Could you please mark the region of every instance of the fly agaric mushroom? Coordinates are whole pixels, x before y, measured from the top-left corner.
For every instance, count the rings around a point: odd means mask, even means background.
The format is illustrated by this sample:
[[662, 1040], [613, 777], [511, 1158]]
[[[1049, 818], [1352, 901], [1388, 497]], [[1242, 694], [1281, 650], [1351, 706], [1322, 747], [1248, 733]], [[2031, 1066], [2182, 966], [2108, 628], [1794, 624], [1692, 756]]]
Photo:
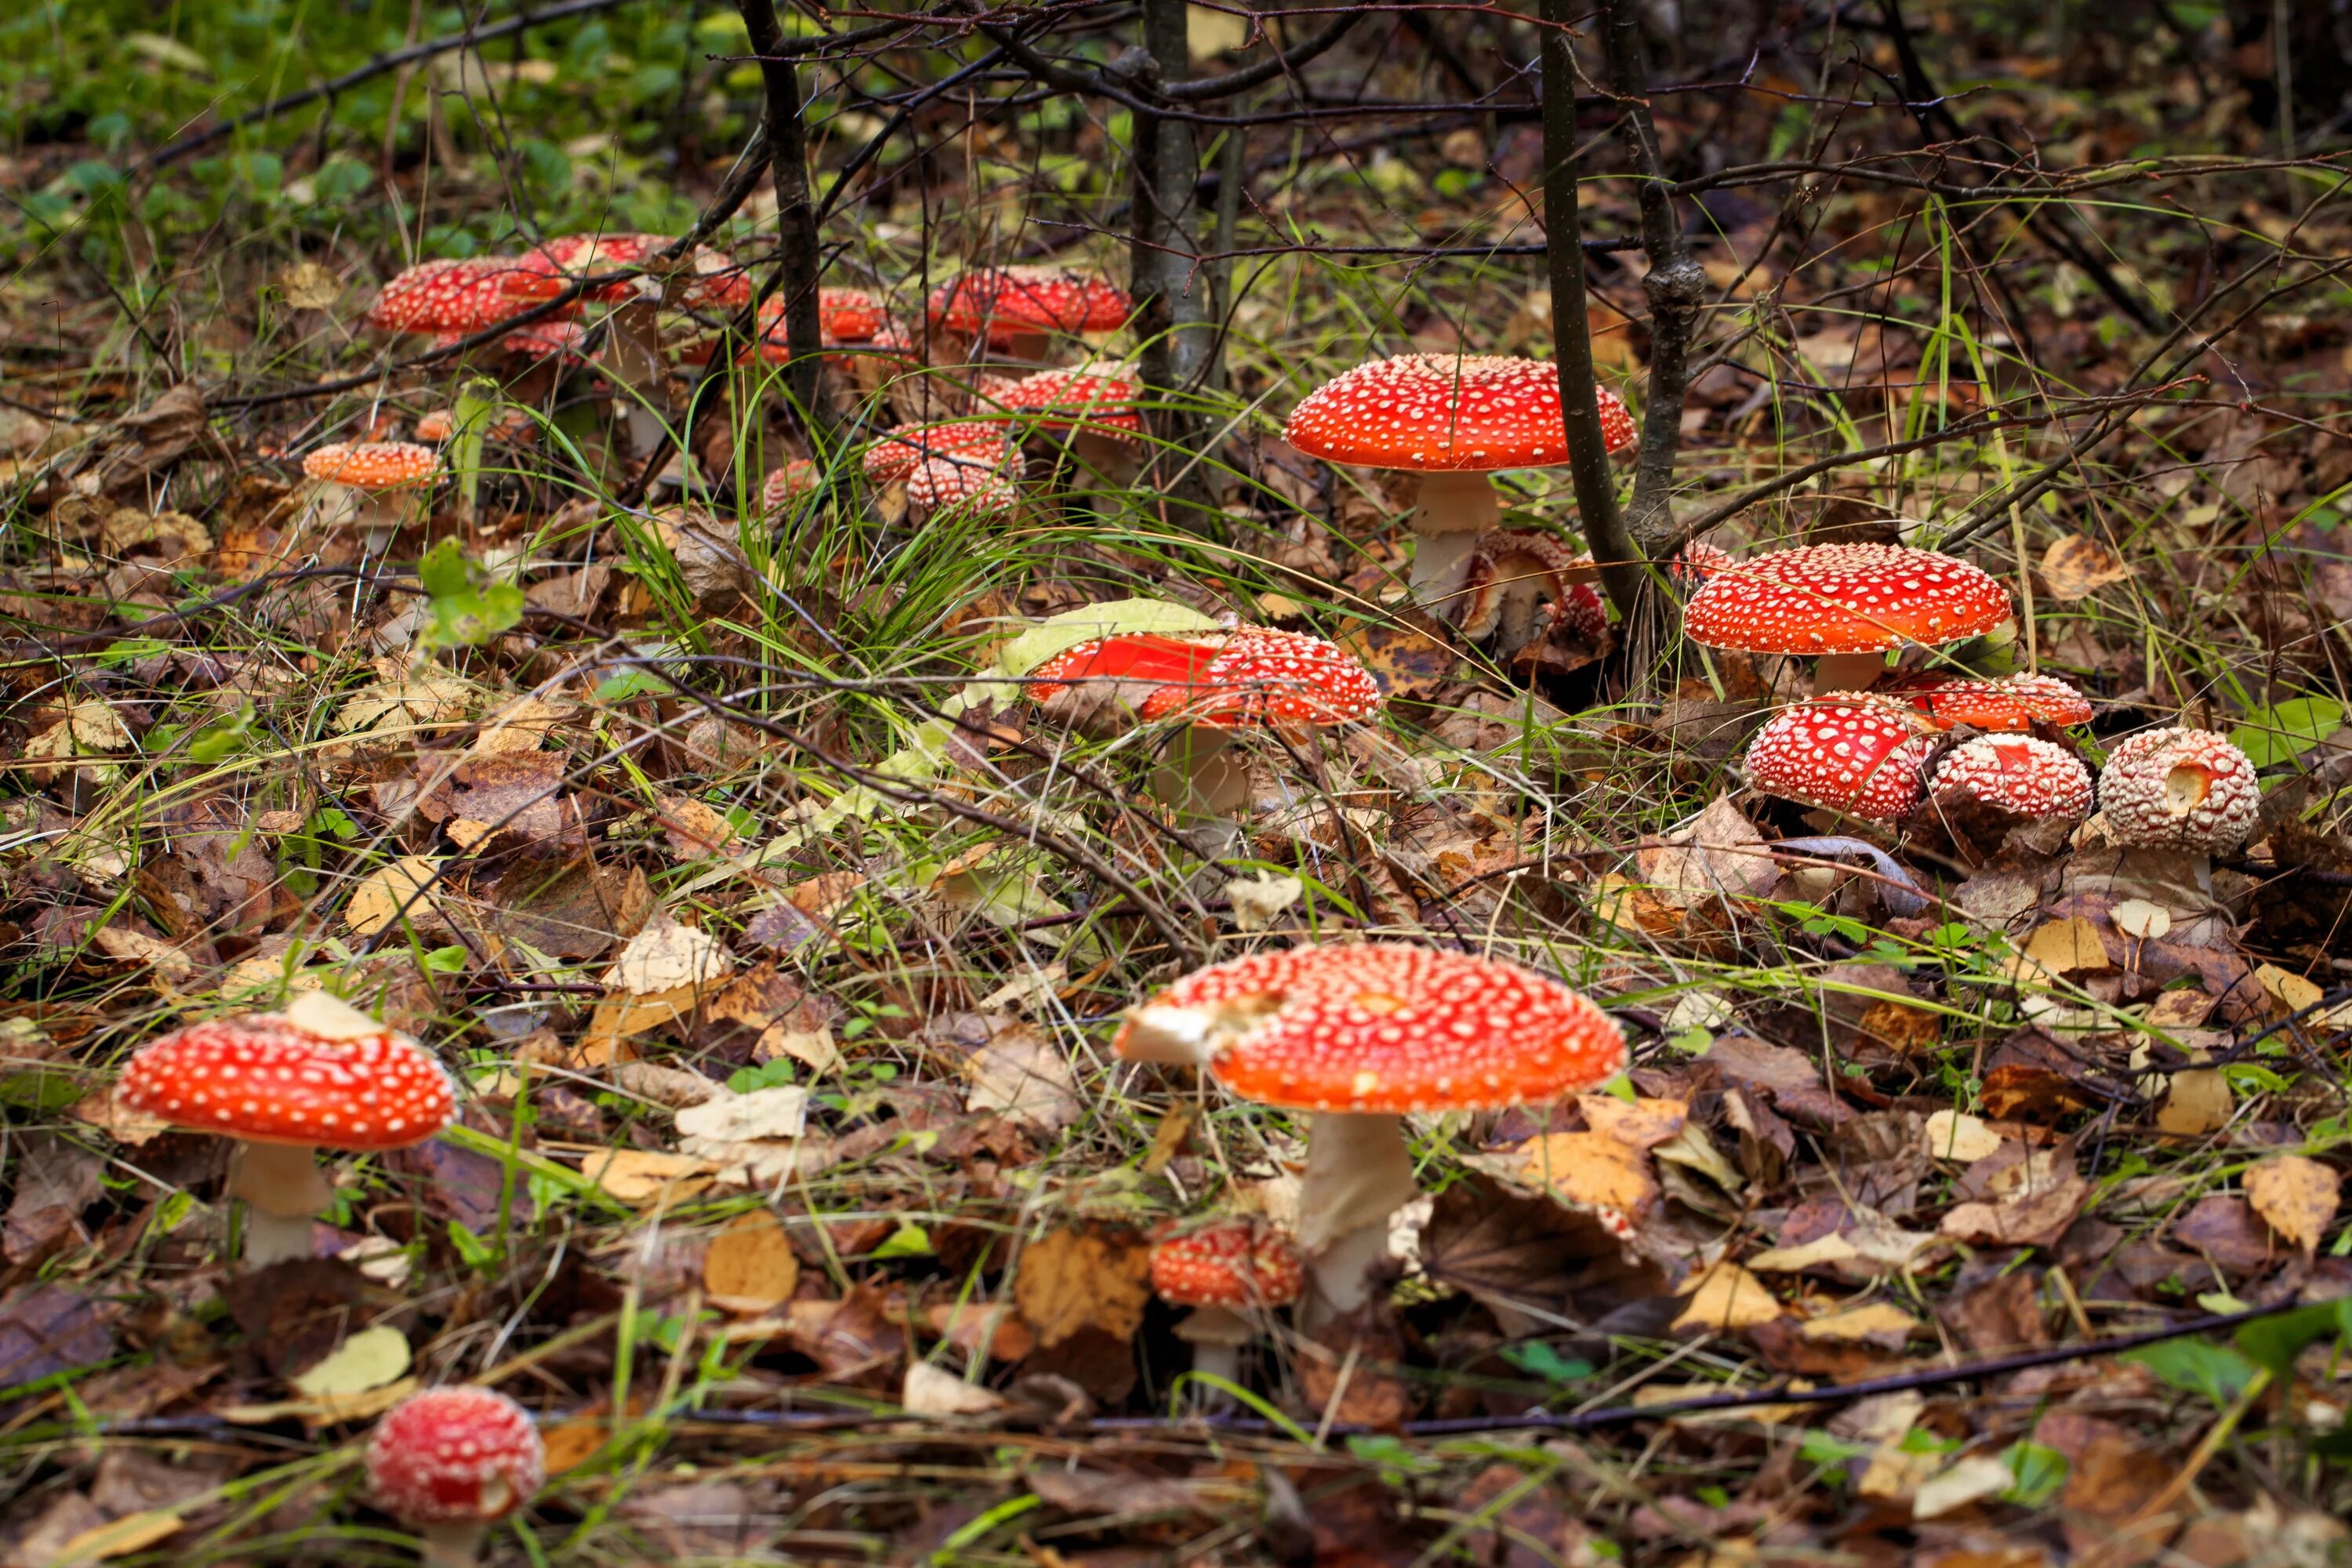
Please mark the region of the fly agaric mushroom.
[[965, 421], [923, 425], [902, 425], [887, 431], [866, 449], [862, 463], [868, 481], [882, 488], [907, 479], [922, 462], [940, 456], [980, 460], [991, 467], [1003, 467], [1014, 455], [1010, 426], [996, 421]]
[[1134, 309], [1130, 296], [1117, 287], [1072, 269], [1055, 267], [992, 267], [969, 269], [935, 290], [928, 307], [933, 325], [943, 331], [979, 341], [1018, 360], [1041, 361], [1048, 350], [1049, 335], [1113, 331], [1124, 324]]
[[1218, 649], [1216, 634], [1208, 634], [1208, 640], [1190, 639], [1160, 633], [1127, 633], [1085, 641], [1051, 657], [1030, 672], [1027, 695], [1054, 720], [1090, 732], [1110, 732], [1138, 723], [1143, 704], [1157, 692], [1172, 686], [1190, 689], [1200, 679]]
[[543, 1444], [529, 1413], [504, 1394], [474, 1385], [423, 1390], [391, 1407], [372, 1433], [364, 1456], [370, 1490], [384, 1511], [419, 1532], [425, 1568], [475, 1568], [487, 1527], [521, 1508], [544, 1482], [545, 1463]]
[[1979, 737], [1956, 747], [1937, 762], [1928, 785], [1929, 796], [1937, 805], [1952, 809], [1970, 803], [2032, 820], [2079, 819], [2089, 814], [2093, 796], [2091, 774], [2077, 757], [2054, 742], [2027, 735], [2006, 734]]
[[1919, 671], [1900, 677], [1875, 689], [1926, 714], [1944, 727], [1961, 725], [1991, 731], [2023, 732], [2037, 721], [2061, 728], [2090, 722], [2095, 712], [2089, 700], [2069, 683], [2053, 677], [2033, 674], [1986, 679]]
[[1874, 822], [1893, 822], [1910, 815], [1923, 797], [1922, 770], [1933, 749], [1932, 728], [1923, 717], [1900, 705], [1862, 693], [1846, 691], [1795, 704], [1769, 719], [1751, 741], [1744, 764], [1748, 785], [1763, 793]]
[[1177, 1335], [1194, 1347], [1192, 1372], [1233, 1383], [1239, 1377], [1239, 1350], [1256, 1331], [1247, 1314], [1276, 1310], [1297, 1300], [1305, 1282], [1304, 1263], [1296, 1242], [1272, 1226], [1242, 1219], [1219, 1221], [1197, 1230], [1160, 1240], [1150, 1255], [1150, 1275], [1154, 1292], [1170, 1304], [1195, 1309], [1175, 1328]]
[[2245, 753], [2218, 733], [2182, 728], [2165, 728], [2127, 737], [2112, 751], [2097, 782], [2097, 796], [2109, 840], [2124, 848], [2162, 847], [2209, 857], [2241, 846], [2255, 828], [2261, 796], [2254, 766]]
[[1970, 563], [1927, 551], [1877, 542], [1801, 546], [1730, 563], [1714, 571], [1685, 605], [1685, 632], [1706, 647], [1817, 657], [1814, 694], [1867, 688], [1884, 671], [1885, 651], [1910, 643], [1936, 646], [1960, 642], [1992, 630], [2011, 617], [2010, 595], [1998, 581]]
[[1539, 596], [1549, 590], [1551, 620], [1592, 641], [1606, 633], [1606, 613], [1599, 595], [1587, 580], [1595, 570], [1591, 558], [1575, 553], [1549, 534], [1531, 531], [1498, 531], [1482, 536], [1472, 550], [1465, 574], [1461, 626], [1464, 637], [1476, 642], [1495, 635], [1497, 648], [1507, 655], [1535, 637], [1535, 608]]
[[496, 325], [529, 309], [532, 301], [516, 291], [515, 281], [527, 275], [523, 263], [503, 258], [432, 259], [404, 269], [386, 283], [364, 313], [366, 323], [383, 331], [432, 335], [444, 346]]
[[1143, 426], [1136, 405], [1142, 390], [1140, 381], [1129, 375], [1095, 371], [1047, 370], [1005, 384], [991, 384], [987, 395], [1008, 414], [1028, 417], [1040, 429], [1073, 432], [1072, 447], [1079, 459], [1096, 470], [1117, 478], [1132, 476]]
[[364, 530], [372, 542], [379, 542], [410, 521], [438, 468], [438, 457], [431, 447], [409, 442], [332, 443], [312, 450], [304, 459], [304, 475], [314, 482], [316, 512], [329, 526], [346, 523]]
[[1388, 1215], [1416, 1193], [1413, 1168], [1401, 1138], [1403, 1114], [1480, 1110], [1541, 1103], [1603, 1081], [1624, 1068], [1628, 1055], [1619, 1028], [1597, 1005], [1556, 980], [1508, 963], [1394, 943], [1270, 951], [1213, 965], [1187, 976], [1127, 1015], [1113, 1047], [1123, 1059], [1202, 1065], [1230, 1092], [1275, 1107], [1310, 1113], [1299, 1240], [1319, 1302], [1337, 1312], [1353, 1310], [1369, 1297], [1365, 1271], [1385, 1253]]
[[451, 1081], [438, 1061], [415, 1042], [321, 991], [298, 996], [283, 1013], [219, 1019], [190, 1026], [143, 1046], [128, 1062], [116, 1089], [122, 1105], [182, 1127], [236, 1139], [227, 1194], [247, 1203], [244, 1261], [252, 1268], [311, 1256], [312, 1221], [332, 1200], [312, 1153], [320, 1148], [374, 1152], [429, 1141], [451, 1119], [455, 1104]]
[[[1339, 375], [1301, 402], [1289, 416], [1285, 437], [1300, 451], [1338, 464], [1422, 474], [1421, 500], [1408, 524], [1417, 539], [1410, 577], [1414, 597], [1423, 605], [1448, 603], [1460, 589], [1474, 540], [1497, 527], [1501, 506], [1487, 474], [1505, 469], [1555, 467], [1570, 461], [1556, 365], [1523, 358], [1411, 354], [1364, 363]], [[1606, 449], [1613, 453], [1633, 445], [1635, 428], [1621, 399], [1598, 388], [1599, 413]]]
[[820, 487], [822, 475], [814, 460], [796, 458], [768, 475], [761, 487], [761, 513], [772, 521], [786, 511], [794, 498], [813, 492]]
[[[910, 515], [919, 521], [955, 510], [976, 517], [1009, 512], [1018, 504], [1018, 489], [1003, 467], [972, 457], [950, 454], [926, 458], [907, 476], [906, 495]], [[1015, 466], [1021, 461], [1017, 449], [1012, 449], [1003, 461]]]

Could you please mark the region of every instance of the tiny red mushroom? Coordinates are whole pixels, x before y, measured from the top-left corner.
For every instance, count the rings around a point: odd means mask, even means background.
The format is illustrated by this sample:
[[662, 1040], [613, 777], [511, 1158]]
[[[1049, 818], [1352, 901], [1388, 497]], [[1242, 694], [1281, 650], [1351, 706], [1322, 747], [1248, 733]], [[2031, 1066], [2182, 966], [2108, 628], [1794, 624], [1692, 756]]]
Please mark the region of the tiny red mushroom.
[[1170, 1304], [1195, 1309], [1176, 1327], [1177, 1335], [1194, 1346], [1193, 1373], [1234, 1382], [1239, 1374], [1239, 1349], [1255, 1334], [1249, 1314], [1261, 1314], [1296, 1301], [1305, 1284], [1305, 1264], [1297, 1244], [1278, 1228], [1246, 1219], [1227, 1219], [1160, 1240], [1150, 1252], [1150, 1273], [1154, 1292]]
[[1596, 1005], [1552, 978], [1508, 963], [1397, 943], [1271, 951], [1213, 965], [1185, 977], [1127, 1016], [1113, 1046], [1124, 1059], [1200, 1064], [1231, 1092], [1277, 1108], [1310, 1113], [1307, 1170], [1299, 1198], [1300, 1237], [1319, 1305], [1345, 1312], [1367, 1300], [1366, 1272], [1386, 1251], [1388, 1215], [1415, 1194], [1413, 1169], [1401, 1136], [1405, 1113], [1476, 1110], [1543, 1103], [1602, 1082], [1624, 1068], [1628, 1057], [1620, 1029]]
[[2064, 680], [2044, 675], [2021, 675], [1988, 679], [1932, 672], [1920, 672], [1903, 676], [1874, 689], [1927, 715], [1942, 726], [1962, 725], [1992, 731], [2023, 732], [2038, 721], [2063, 728], [2089, 722], [2095, 713], [2089, 700]]
[[314, 482], [316, 514], [328, 525], [349, 524], [365, 530], [373, 541], [383, 539], [411, 521], [439, 468], [438, 456], [430, 447], [406, 442], [332, 443], [315, 449], [304, 458], [304, 474]]
[[2097, 795], [2110, 841], [2126, 848], [2161, 847], [2207, 857], [2239, 847], [2253, 832], [2262, 798], [2254, 765], [2242, 751], [2217, 733], [2183, 728], [2167, 728], [2135, 734], [2116, 745], [2098, 778]]
[[971, 420], [947, 423], [901, 425], [885, 432], [866, 450], [862, 466], [870, 483], [884, 487], [906, 479], [923, 461], [935, 457], [963, 458], [982, 461], [992, 467], [1006, 467], [1013, 445], [1010, 427], [1001, 421]]
[[934, 326], [961, 337], [984, 340], [989, 346], [1023, 360], [1036, 361], [1045, 357], [1051, 335], [1113, 331], [1125, 323], [1134, 306], [1129, 295], [1115, 286], [1070, 268], [1055, 267], [986, 267], [969, 269], [935, 290], [928, 307]]
[[1934, 803], [1948, 808], [1971, 803], [2032, 820], [2079, 819], [2090, 814], [2093, 795], [2092, 779], [2082, 761], [2060, 745], [2034, 736], [2006, 734], [1979, 737], [1958, 745], [1937, 761], [1927, 789]]
[[2011, 619], [2010, 595], [1998, 581], [1969, 563], [1934, 552], [1889, 543], [1807, 545], [1739, 561], [1715, 569], [1685, 605], [1685, 630], [1695, 641], [1712, 647], [1818, 658], [1814, 692], [1865, 689], [1883, 672], [1886, 651], [1910, 643], [1935, 646], [1960, 642], [1992, 630]]
[[822, 474], [815, 462], [806, 458], [794, 458], [767, 476], [761, 487], [761, 513], [772, 521], [789, 510], [791, 502], [797, 497], [814, 492], [822, 482]]
[[[1409, 524], [1417, 540], [1410, 580], [1417, 601], [1447, 606], [1461, 587], [1472, 543], [1498, 525], [1501, 506], [1487, 475], [1499, 470], [1564, 466], [1569, 455], [1555, 364], [1523, 358], [1413, 354], [1366, 363], [1342, 374], [1299, 403], [1287, 422], [1285, 437], [1300, 451], [1342, 465], [1420, 473], [1421, 499]], [[1599, 414], [1608, 451], [1630, 447], [1636, 435], [1630, 416], [1612, 393], [1598, 389]]]
[[543, 1443], [528, 1412], [506, 1394], [478, 1386], [449, 1386], [415, 1394], [388, 1410], [371, 1435], [364, 1458], [370, 1490], [383, 1510], [419, 1532], [426, 1568], [474, 1568], [487, 1527], [521, 1508], [544, 1482], [545, 1464]]
[[919, 520], [951, 510], [973, 517], [991, 516], [1011, 512], [1018, 505], [1019, 494], [1013, 480], [1021, 459], [1017, 450], [1010, 450], [1000, 464], [971, 456], [946, 454], [925, 458], [907, 476], [906, 495], [910, 515]]
[[227, 1192], [247, 1205], [244, 1260], [251, 1267], [310, 1256], [313, 1219], [332, 1199], [313, 1156], [320, 1147], [366, 1152], [410, 1146], [431, 1139], [453, 1116], [454, 1100], [450, 1079], [435, 1058], [408, 1037], [322, 992], [306, 992], [280, 1014], [226, 1018], [194, 1025], [151, 1042], [133, 1055], [121, 1075], [116, 1095], [126, 1107], [183, 1127], [237, 1140]]
[[1874, 822], [1895, 822], [1909, 815], [1923, 798], [1922, 770], [1933, 750], [1932, 728], [1923, 717], [1898, 704], [1859, 693], [1837, 693], [1791, 706], [1769, 719], [1751, 741], [1744, 769], [1750, 786], [1763, 793]]

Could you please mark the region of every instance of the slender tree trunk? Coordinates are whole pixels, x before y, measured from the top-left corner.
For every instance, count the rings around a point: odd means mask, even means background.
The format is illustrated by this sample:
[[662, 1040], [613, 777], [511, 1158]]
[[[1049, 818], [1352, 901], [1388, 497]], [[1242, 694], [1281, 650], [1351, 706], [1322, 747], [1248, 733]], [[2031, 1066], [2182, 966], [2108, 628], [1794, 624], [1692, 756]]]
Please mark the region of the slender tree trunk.
[[1571, 0], [1543, 0], [1541, 61], [1546, 238], [1558, 371], [1572, 478], [1581, 524], [1609, 597], [1629, 622], [1635, 614], [1644, 582], [1641, 552], [1633, 542], [1617, 503], [1612, 475], [1599, 417], [1589, 330], [1576, 164], [1575, 85], [1568, 18], [1579, 10]]
[[[1181, 464], [1201, 444], [1200, 420], [1183, 405], [1199, 395], [1214, 332], [1209, 311], [1209, 289], [1193, 237], [1200, 168], [1195, 126], [1190, 121], [1138, 113], [1133, 127], [1136, 175], [1131, 257], [1131, 289], [1138, 302], [1137, 333], [1142, 343], [1139, 372], [1150, 397], [1166, 405], [1154, 412], [1155, 435], [1170, 449], [1164, 456]], [[1141, 68], [1153, 87], [1182, 81], [1191, 75], [1186, 0], [1142, 0], [1142, 33], [1150, 63]], [[1201, 465], [1186, 463], [1197, 479]]]
[[773, 184], [778, 201], [777, 227], [782, 270], [776, 294], [782, 301], [789, 360], [784, 384], [803, 420], [814, 428], [827, 422], [818, 398], [822, 342], [819, 306], [820, 245], [808, 170], [801, 95], [795, 67], [782, 53], [784, 41], [773, 0], [736, 0], [753, 52], [760, 57], [766, 102], [763, 122]]

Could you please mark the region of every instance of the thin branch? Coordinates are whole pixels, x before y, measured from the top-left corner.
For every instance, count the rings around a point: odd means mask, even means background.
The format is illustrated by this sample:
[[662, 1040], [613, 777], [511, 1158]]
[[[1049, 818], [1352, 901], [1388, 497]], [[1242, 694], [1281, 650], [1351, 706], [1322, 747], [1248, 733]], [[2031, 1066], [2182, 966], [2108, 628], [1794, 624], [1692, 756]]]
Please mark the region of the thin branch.
[[1333, 47], [1364, 13], [1345, 9], [1321, 30], [1286, 53], [1218, 76], [1185, 81], [1164, 81], [1160, 90], [1166, 99], [1180, 102], [1199, 102], [1229, 96], [1283, 75], [1289, 74]]
[[[763, 122], [772, 183], [778, 201], [779, 279], [788, 360], [785, 369], [785, 387], [803, 419], [816, 426], [826, 423], [818, 393], [823, 340], [819, 310], [820, 242], [811, 189], [797, 68], [783, 51], [784, 41], [773, 0], [735, 0], [752, 47], [760, 56], [765, 101]], [[756, 314], [752, 322], [755, 342], [758, 339]]]

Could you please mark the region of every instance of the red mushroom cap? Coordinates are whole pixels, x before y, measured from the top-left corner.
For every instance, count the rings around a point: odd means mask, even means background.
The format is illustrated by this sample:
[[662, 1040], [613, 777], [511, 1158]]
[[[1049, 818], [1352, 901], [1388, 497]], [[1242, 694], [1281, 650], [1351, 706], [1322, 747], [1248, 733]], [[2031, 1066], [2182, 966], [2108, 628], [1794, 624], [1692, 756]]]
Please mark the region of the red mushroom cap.
[[382, 1508], [403, 1521], [417, 1525], [494, 1521], [520, 1508], [544, 1481], [544, 1448], [529, 1413], [507, 1395], [480, 1386], [452, 1386], [426, 1390], [407, 1397], [386, 1413], [372, 1433], [364, 1458], [371, 1489]]
[[1811, 655], [1877, 651], [1908, 642], [1934, 645], [1956, 642], [1990, 631], [2011, 617], [2010, 595], [1998, 581], [1970, 563], [1933, 552], [1889, 544], [1806, 545], [1738, 562], [1715, 572], [1686, 604], [1685, 631], [1704, 646], [1765, 653]]
[[[1018, 503], [1018, 489], [1001, 466], [970, 458], [947, 455], [926, 458], [908, 475], [906, 493], [909, 502], [936, 511], [957, 506], [975, 513], [993, 513], [1010, 510]], [[1017, 454], [1007, 461], [1018, 462]]]
[[[551, 298], [575, 278], [648, 264], [675, 241], [672, 237], [637, 233], [573, 235], [549, 240], [509, 263], [508, 293], [523, 299]], [[698, 247], [676, 268], [689, 274], [677, 297], [682, 304], [698, 307], [739, 308], [749, 303], [753, 293], [749, 275], [722, 253], [707, 247]], [[651, 274], [593, 287], [582, 297], [598, 303], [618, 303], [661, 292], [661, 276]]]
[[[818, 316], [822, 345], [826, 348], [866, 347], [890, 324], [880, 305], [864, 290], [826, 288], [819, 290]], [[756, 348], [757, 355], [768, 363], [783, 364], [790, 361], [784, 300], [772, 297], [761, 303], [758, 317], [760, 333]], [[739, 363], [747, 363], [754, 354], [748, 350], [739, 357]]]
[[454, 433], [454, 410], [445, 407], [431, 410], [418, 418], [414, 428], [414, 433], [418, 442], [433, 444], [446, 442]]
[[1788, 708], [1769, 720], [1752, 739], [1744, 767], [1749, 786], [1770, 795], [1851, 815], [1866, 821], [1895, 821], [1910, 814], [1922, 799], [1921, 770], [1933, 746], [1926, 721], [1906, 708], [1857, 693], [1836, 693]]
[[1159, 1242], [1149, 1258], [1154, 1293], [1174, 1305], [1226, 1309], [1278, 1308], [1297, 1299], [1305, 1283], [1304, 1261], [1297, 1243], [1278, 1229], [1244, 1220], [1227, 1220]]
[[402, 1148], [427, 1141], [451, 1120], [455, 1107], [451, 1079], [436, 1058], [414, 1041], [385, 1026], [372, 1034], [325, 1033], [305, 1022], [299, 1001], [295, 1014], [260, 1015], [205, 1021], [166, 1035], [137, 1050], [124, 1068], [116, 1093], [124, 1105], [173, 1124], [251, 1142], [361, 1151]]
[[945, 456], [976, 458], [1001, 464], [1011, 447], [1009, 427], [1002, 422], [975, 420], [948, 423], [901, 425], [885, 432], [866, 452], [863, 461], [866, 478], [877, 486], [887, 486], [907, 477], [926, 458]]
[[1138, 1030], [1199, 1040], [1213, 1075], [1233, 1092], [1274, 1106], [1295, 1110], [1369, 1113], [1489, 1110], [1545, 1101], [1600, 1083], [1622, 1068], [1628, 1058], [1621, 1031], [1600, 1007], [1556, 980], [1507, 963], [1402, 944], [1309, 947], [1259, 953], [1210, 966], [1179, 981], [1129, 1016], [1113, 1046], [1122, 1053]]
[[1196, 676], [1152, 693], [1141, 705], [1139, 715], [1148, 722], [1174, 716], [1210, 729], [1232, 729], [1336, 724], [1370, 718], [1384, 700], [1376, 679], [1357, 658], [1328, 641], [1303, 634], [1244, 627], [1225, 637]]
[[1052, 267], [1007, 267], [971, 268], [936, 289], [929, 302], [930, 318], [942, 329], [961, 333], [986, 332], [991, 342], [1002, 342], [1024, 332], [1111, 331], [1125, 323], [1134, 306], [1129, 295], [1114, 286], [1069, 268]]
[[304, 458], [304, 475], [313, 479], [370, 491], [382, 491], [412, 488], [431, 482], [438, 467], [437, 454], [428, 447], [408, 442], [373, 442], [366, 443], [332, 443], [315, 449]]
[[589, 363], [586, 348], [587, 329], [576, 321], [545, 319], [512, 331], [501, 339], [501, 347], [511, 353], [535, 360], [556, 358], [569, 365], [581, 366]]
[[1929, 786], [1932, 798], [1941, 805], [1972, 800], [2032, 819], [2082, 818], [2091, 811], [2093, 789], [2090, 773], [2077, 757], [2054, 742], [2028, 735], [2004, 735], [1978, 738], [1955, 748], [1938, 761]]
[[2218, 733], [2171, 727], [2128, 737], [2115, 748], [2098, 779], [2098, 804], [2106, 819], [2108, 837], [2118, 846], [2172, 847], [2208, 855], [2235, 847], [2252, 835], [2262, 799], [2254, 766], [2247, 755]]
[[529, 301], [512, 291], [514, 280], [523, 275], [522, 264], [512, 258], [433, 259], [404, 269], [385, 284], [363, 317], [369, 325], [386, 331], [435, 334], [452, 342], [497, 324], [528, 309]]
[[1217, 650], [1214, 641], [1191, 641], [1159, 633], [1130, 633], [1087, 640], [1052, 657], [1029, 672], [1029, 696], [1043, 704], [1061, 700], [1071, 688], [1091, 681], [1132, 681], [1156, 689], [1171, 685], [1188, 687], [1201, 679]]
[[[1412, 354], [1363, 363], [1339, 375], [1298, 404], [1286, 425], [1286, 438], [1299, 450], [1336, 463], [1387, 469], [1475, 472], [1564, 465], [1570, 458], [1554, 363], [1511, 357]], [[1612, 453], [1631, 445], [1635, 430], [1622, 401], [1605, 389], [1596, 389], [1605, 443]]]
[[768, 475], [761, 488], [762, 514], [772, 514], [784, 510], [794, 497], [814, 491], [821, 482], [821, 472], [813, 459], [794, 458]]
[[1048, 370], [989, 388], [994, 402], [1010, 414], [1033, 416], [1038, 426], [1050, 429], [1076, 427], [1120, 437], [1141, 430], [1141, 419], [1134, 405], [1143, 391], [1139, 380], [1124, 375], [1076, 370]]
[[1904, 676], [1874, 689], [1927, 715], [1941, 727], [1963, 725], [1988, 731], [2022, 732], [2038, 721], [2060, 727], [2088, 722], [2094, 714], [2090, 701], [2072, 686], [2053, 677], [2032, 675], [1985, 679], [1922, 672]]

